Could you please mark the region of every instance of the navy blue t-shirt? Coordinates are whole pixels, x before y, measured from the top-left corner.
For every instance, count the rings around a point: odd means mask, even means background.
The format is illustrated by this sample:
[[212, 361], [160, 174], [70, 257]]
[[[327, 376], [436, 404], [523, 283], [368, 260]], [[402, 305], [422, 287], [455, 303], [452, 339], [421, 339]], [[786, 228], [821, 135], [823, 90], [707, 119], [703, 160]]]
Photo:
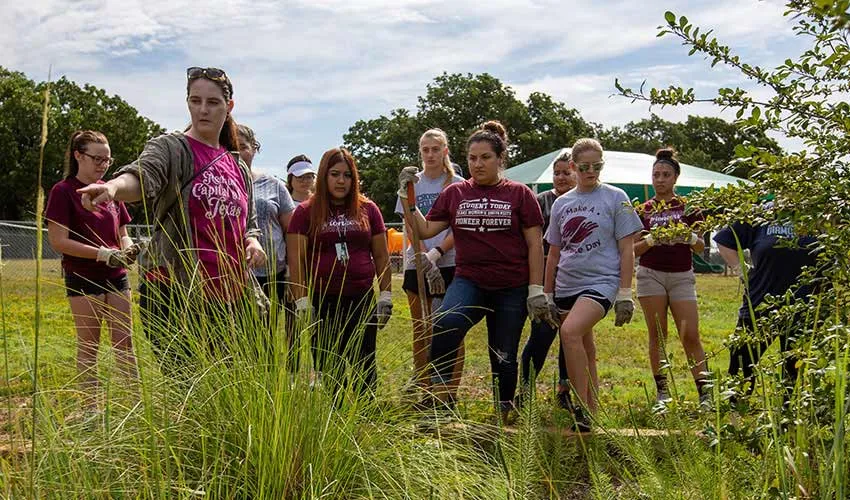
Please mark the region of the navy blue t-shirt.
[[[796, 284], [803, 268], [807, 266], [812, 267], [816, 266], [816, 256], [814, 252], [816, 238], [807, 236], [797, 238], [792, 225], [776, 224], [755, 226], [737, 223], [722, 230], [715, 235], [714, 240], [718, 244], [728, 248], [737, 249], [735, 235], [737, 235], [741, 248], [750, 250], [753, 266], [749, 273], [747, 292], [754, 310], [762, 302], [767, 294], [778, 296], [784, 295], [789, 288]], [[798, 288], [794, 295], [796, 299], [807, 300], [812, 293], [812, 286], [806, 285]], [[749, 319], [749, 307], [746, 294], [738, 316], [743, 319]], [[796, 241], [796, 246], [791, 247], [782, 241]]]

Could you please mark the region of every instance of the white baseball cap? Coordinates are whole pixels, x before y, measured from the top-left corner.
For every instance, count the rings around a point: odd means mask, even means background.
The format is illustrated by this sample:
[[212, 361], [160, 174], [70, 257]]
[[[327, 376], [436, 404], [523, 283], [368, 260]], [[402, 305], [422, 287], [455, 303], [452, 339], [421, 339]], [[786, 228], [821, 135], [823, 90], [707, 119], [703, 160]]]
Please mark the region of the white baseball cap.
[[298, 161], [290, 166], [287, 173], [288, 175], [292, 175], [296, 177], [299, 177], [306, 174], [311, 173], [315, 174], [316, 172], [311, 162], [306, 161]]

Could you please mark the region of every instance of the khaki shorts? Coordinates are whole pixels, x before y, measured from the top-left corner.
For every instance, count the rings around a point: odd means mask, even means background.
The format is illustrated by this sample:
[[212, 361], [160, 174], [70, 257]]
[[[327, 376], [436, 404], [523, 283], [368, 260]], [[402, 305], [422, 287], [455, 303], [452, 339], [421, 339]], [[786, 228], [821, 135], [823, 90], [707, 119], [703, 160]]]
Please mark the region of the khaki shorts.
[[695, 283], [695, 276], [693, 270], [682, 272], [667, 272], [655, 270], [642, 266], [638, 266], [637, 273], [637, 298], [653, 296], [667, 296], [671, 302], [678, 301], [697, 301]]

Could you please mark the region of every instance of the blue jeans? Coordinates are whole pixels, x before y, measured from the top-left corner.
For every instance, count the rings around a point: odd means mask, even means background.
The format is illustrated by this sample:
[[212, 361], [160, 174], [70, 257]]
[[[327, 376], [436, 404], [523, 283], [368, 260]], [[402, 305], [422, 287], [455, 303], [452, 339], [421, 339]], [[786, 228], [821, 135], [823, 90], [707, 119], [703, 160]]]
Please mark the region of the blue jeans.
[[432, 380], [435, 391], [445, 391], [446, 384], [451, 381], [456, 353], [468, 331], [486, 316], [488, 336], [489, 355], [494, 385], [498, 394], [500, 409], [510, 409], [516, 391], [518, 368], [517, 355], [520, 339], [527, 315], [527, 286], [494, 290], [485, 290], [468, 279], [456, 276], [436, 313], [431, 350], [431, 357], [435, 371]]
[[[531, 331], [530, 336], [522, 352], [521, 361], [522, 382], [525, 386], [530, 383], [531, 373], [531, 369], [533, 366], [535, 377], [538, 376], [544, 365], [549, 350], [553, 342], [559, 335], [559, 331], [544, 321], [531, 323]], [[568, 379], [568, 374], [562, 344], [558, 338], [559, 351], [558, 356], [559, 378], [559, 384], [564, 384]]]

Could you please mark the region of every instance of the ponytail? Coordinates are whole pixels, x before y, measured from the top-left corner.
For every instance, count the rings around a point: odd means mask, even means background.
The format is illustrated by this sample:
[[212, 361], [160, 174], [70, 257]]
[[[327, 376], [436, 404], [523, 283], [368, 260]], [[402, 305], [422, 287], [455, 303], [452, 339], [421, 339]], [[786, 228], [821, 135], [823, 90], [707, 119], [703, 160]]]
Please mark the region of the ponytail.
[[226, 148], [228, 151], [235, 152], [239, 151], [239, 147], [240, 143], [236, 124], [230, 113], [228, 113], [225, 121], [219, 135], [219, 142], [220, 146]]

